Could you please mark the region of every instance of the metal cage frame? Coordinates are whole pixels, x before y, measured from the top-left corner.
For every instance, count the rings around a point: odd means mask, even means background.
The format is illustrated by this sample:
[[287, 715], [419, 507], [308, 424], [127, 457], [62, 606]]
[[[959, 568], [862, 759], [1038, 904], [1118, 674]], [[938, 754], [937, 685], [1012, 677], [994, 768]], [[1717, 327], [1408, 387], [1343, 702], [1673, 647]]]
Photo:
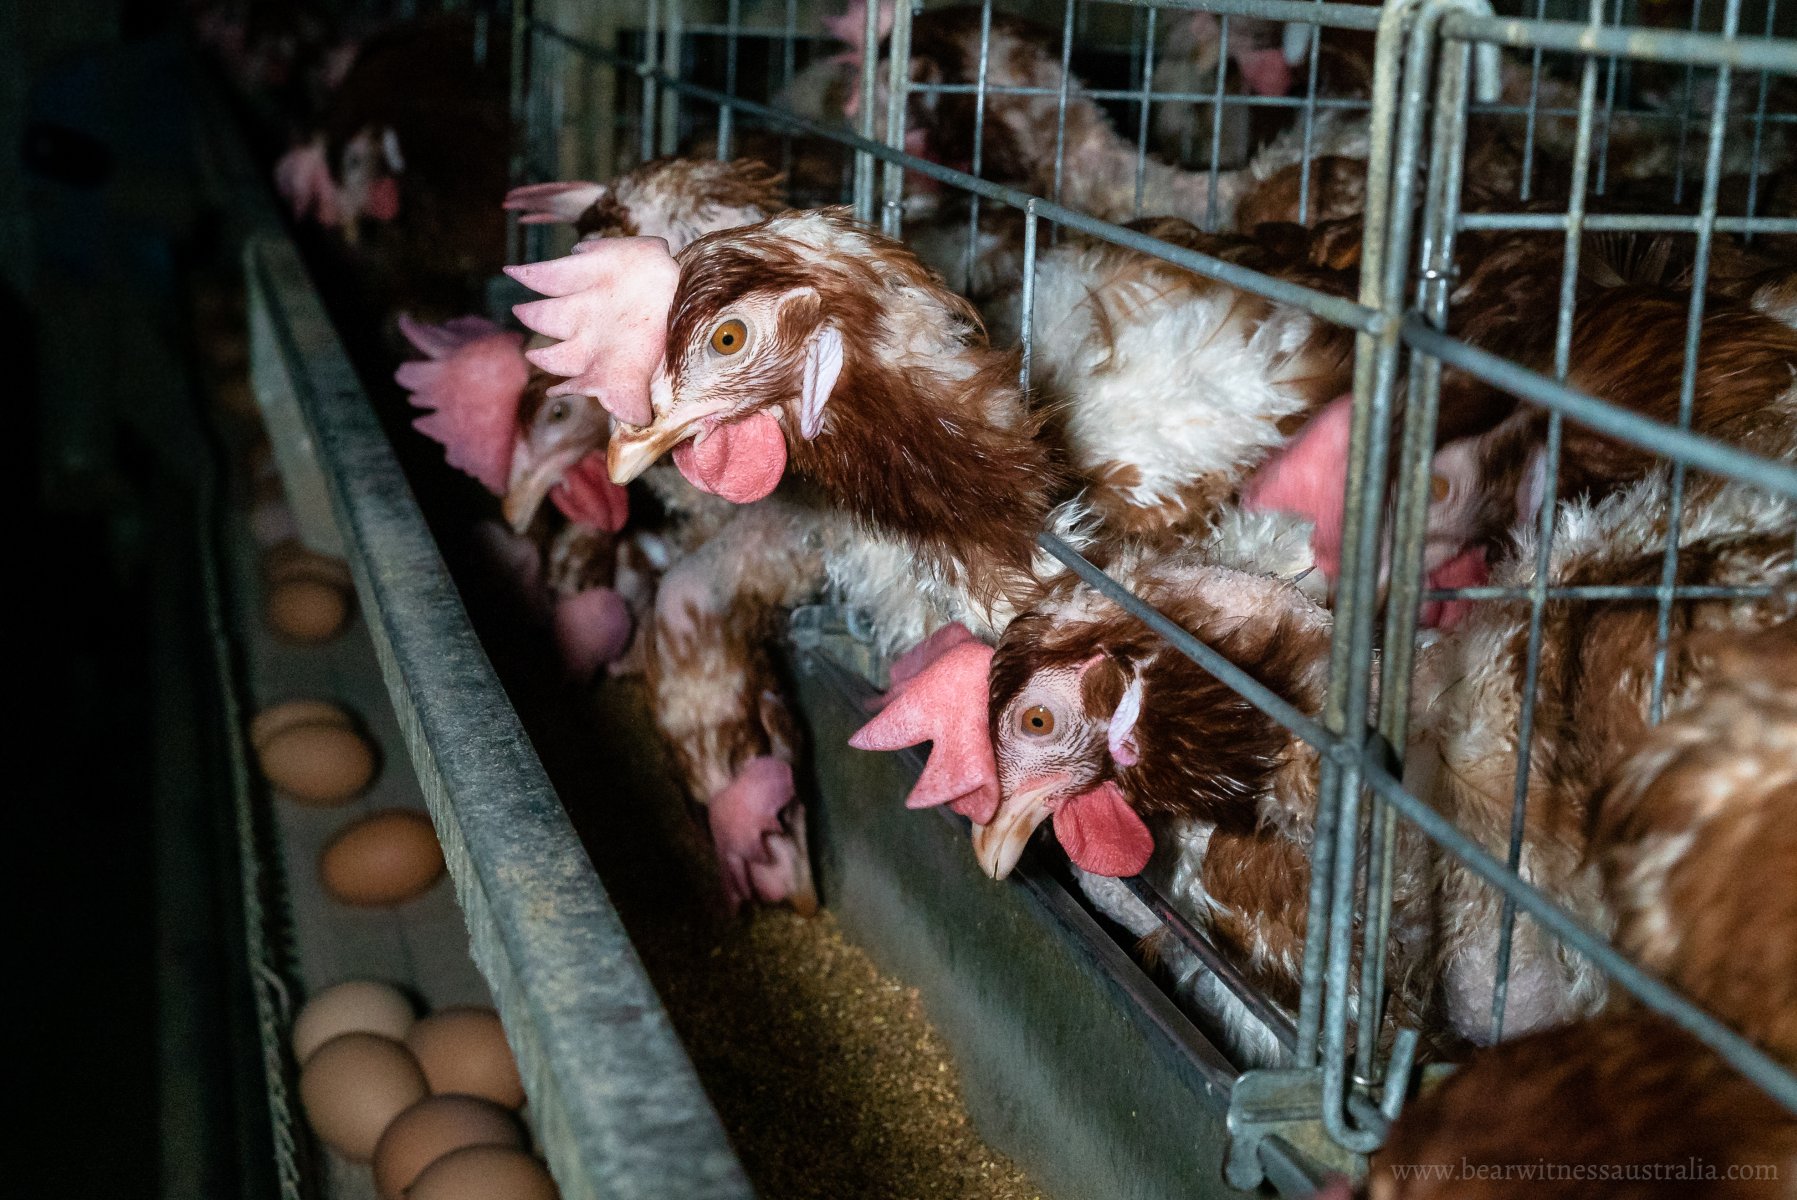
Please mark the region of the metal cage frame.
[[[1252, 993], [1243, 997], [1290, 1054], [1289, 1068], [1245, 1073], [1233, 1093], [1229, 1125], [1247, 1151], [1296, 1095], [1348, 1162], [1379, 1147], [1408, 1083], [1415, 1038], [1402, 1036], [1383, 1062], [1376, 1046], [1396, 821], [1404, 818], [1502, 894], [1505, 913], [1492, 1026], [1501, 1032], [1510, 938], [1517, 914], [1526, 914], [1647, 1006], [1688, 1030], [1785, 1106], [1797, 1112], [1797, 1076], [1628, 958], [1517, 874], [1529, 761], [1520, 754], [1508, 861], [1493, 856], [1406, 788], [1393, 766], [1404, 743], [1419, 605], [1431, 599], [1524, 600], [1530, 613], [1520, 745], [1530, 745], [1544, 608], [1550, 600], [1652, 599], [1658, 608], [1651, 716], [1660, 714], [1674, 601], [1738, 591], [1675, 587], [1685, 472], [1694, 468], [1797, 500], [1797, 467], [1750, 454], [1690, 430], [1705, 279], [1713, 234], [1797, 234], [1797, 216], [1755, 212], [1756, 188], [1742, 217], [1718, 211], [1723, 147], [1730, 123], [1752, 125], [1755, 181], [1766, 129], [1782, 124], [1797, 136], [1797, 115], [1768, 108], [1770, 77], [1797, 74], [1797, 40], [1775, 38], [1776, 0], [1767, 0], [1764, 32], [1740, 36], [1742, 0], [1726, 0], [1717, 30], [1701, 29], [1701, 2], [1687, 32], [1623, 26], [1623, 1], [1589, 0], [1587, 20], [1547, 20], [1547, 0], [1533, 0], [1531, 17], [1499, 17], [1486, 0], [1388, 0], [1381, 8], [1322, 0], [1065, 0], [1037, 5], [1061, 27], [1060, 151], [1078, 14], [1091, 9], [1133, 9], [1138, 88], [1088, 89], [1089, 98], [1135, 106], [1138, 209], [1152, 104], [1175, 102], [1210, 108], [1209, 172], [1215, 196], [1222, 116], [1232, 105], [1297, 107], [1307, 145], [1321, 108], [1362, 107], [1371, 113], [1365, 232], [1358, 299], [1329, 296], [1107, 222], [1061, 203], [1061, 155], [1047, 196], [981, 178], [984, 106], [988, 95], [1043, 93], [988, 84], [992, 0], [983, 0], [979, 75], [973, 85], [911, 85], [906, 70], [914, 5], [899, 2], [884, 38], [868, 6], [866, 44], [891, 46], [885, 80], [876, 54], [862, 56], [858, 130], [831, 128], [740, 92], [738, 48], [746, 35], [778, 40], [784, 82], [795, 76], [798, 45], [819, 39], [799, 29], [800, 0], [642, 0], [634, 54], [615, 36], [625, 27], [613, 6], [514, 0], [512, 101], [524, 138], [513, 163], [517, 183], [615, 171], [620, 131], [641, 161], [678, 149], [685, 104], [714, 113], [718, 156], [727, 158], [744, 123], [827, 139], [854, 152], [849, 197], [859, 218], [901, 236], [906, 172], [931, 178], [970, 199], [970, 243], [984, 203], [1007, 205], [1025, 214], [1021, 377], [1030, 382], [1034, 275], [1043, 224], [1143, 252], [1357, 333], [1342, 583], [1336, 600], [1328, 698], [1321, 720], [1310, 719], [1131, 593], [1049, 532], [1039, 543], [1073, 572], [1319, 752], [1321, 772], [1301, 1005], [1294, 1021]], [[1550, 588], [1540, 568], [1531, 587], [1425, 591], [1421, 557], [1442, 367], [1455, 367], [1548, 412], [1549, 472], [1539, 531], [1541, 568], [1553, 542], [1562, 424], [1570, 419], [1671, 462], [1673, 511], [1659, 584], [1649, 588]], [[1697, 249], [1677, 425], [1663, 425], [1568, 387], [1573, 288], [1581, 235], [1603, 229], [1695, 234]], [[1552, 378], [1446, 334], [1455, 237], [1465, 230], [1562, 230], [1565, 250]], [[1675, 113], [1680, 149], [1677, 191], [1685, 189], [1684, 150], [1695, 129], [1705, 135], [1698, 215], [1601, 216], [1587, 212], [1587, 192], [1603, 193], [1621, 72], [1638, 63], [1683, 65], [1687, 100], [1698, 69], [1717, 79], [1707, 119], [1687, 105]], [[1318, 38], [1310, 37], [1304, 96], [1256, 98], [1225, 93], [1231, 16], [1373, 32], [1376, 53], [1370, 101], [1317, 96]], [[1522, 115], [1531, 151], [1543, 117], [1576, 122], [1571, 197], [1566, 213], [1461, 211], [1469, 114]], [[1154, 90], [1157, 21], [1164, 10], [1215, 13], [1223, 37], [1215, 86], [1207, 93]], [[957, 170], [904, 152], [908, 96], [972, 92], [977, 99], [971, 170]], [[1239, 993], [1245, 988], [1230, 962], [1142, 879], [1128, 885], [1197, 956]], [[1529, 104], [1498, 104], [1494, 77], [1500, 48], [1528, 53], [1532, 72]], [[1577, 107], [1542, 107], [1538, 89], [1548, 53], [1579, 63]], [[711, 88], [683, 75], [687, 38], [723, 38], [725, 87]], [[1388, 493], [1395, 496], [1389, 589], [1382, 604], [1377, 580]], [[513, 226], [513, 259], [547, 256], [544, 228]], [[1730, 114], [1729, 90], [1744, 75], [1758, 79], [1752, 115]], [[1229, 1182], [1249, 1188], [1263, 1179], [1252, 1152], [1231, 1156]], [[1533, 154], [1525, 151], [1521, 201], [1530, 197]], [[581, 158], [566, 162], [562, 135], [571, 131]], [[1309, 156], [1301, 171], [1300, 204], [1309, 204]], [[688, 24], [689, 7], [721, 19]], [[1371, 1013], [1353, 1012], [1354, 983]], [[883, 121], [873, 101], [886, 88]]]

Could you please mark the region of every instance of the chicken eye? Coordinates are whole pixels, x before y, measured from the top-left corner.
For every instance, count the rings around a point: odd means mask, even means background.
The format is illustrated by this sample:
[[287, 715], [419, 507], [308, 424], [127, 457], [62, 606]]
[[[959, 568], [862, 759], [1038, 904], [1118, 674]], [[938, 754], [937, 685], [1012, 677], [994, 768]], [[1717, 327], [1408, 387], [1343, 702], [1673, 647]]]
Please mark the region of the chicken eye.
[[1432, 499], [1436, 502], [1441, 502], [1447, 499], [1451, 490], [1451, 485], [1447, 478], [1439, 474], [1433, 474], [1431, 480], [1431, 489]]
[[1020, 715], [1019, 726], [1022, 733], [1031, 736], [1048, 736], [1054, 732], [1056, 723], [1053, 712], [1045, 706], [1037, 705], [1024, 710]]
[[570, 412], [570, 407], [566, 401], [556, 401], [548, 412], [548, 420], [552, 423], [558, 423], [566, 419]]
[[746, 345], [747, 335], [746, 325], [741, 319], [731, 318], [720, 323], [714, 330], [710, 338], [711, 349], [719, 355], [730, 356], [737, 354]]

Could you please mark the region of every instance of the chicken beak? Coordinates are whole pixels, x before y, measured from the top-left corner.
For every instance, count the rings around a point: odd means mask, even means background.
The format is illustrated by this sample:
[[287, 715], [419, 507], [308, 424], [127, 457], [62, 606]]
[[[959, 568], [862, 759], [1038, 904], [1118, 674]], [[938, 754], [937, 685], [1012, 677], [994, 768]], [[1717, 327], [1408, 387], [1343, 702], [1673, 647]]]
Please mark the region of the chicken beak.
[[1056, 800], [1066, 791], [1065, 779], [1055, 778], [1025, 789], [1003, 802], [990, 823], [974, 827], [972, 838], [975, 855], [983, 872], [992, 880], [1002, 880], [1014, 869], [1035, 830], [1054, 813]]
[[634, 480], [672, 449], [696, 433], [698, 419], [658, 427], [654, 424], [639, 428], [621, 426], [614, 431], [607, 452], [607, 467], [613, 482], [622, 485]]
[[540, 506], [573, 463], [560, 454], [537, 462], [521, 459], [515, 462], [502, 508], [504, 516], [513, 531], [522, 534], [530, 524]]

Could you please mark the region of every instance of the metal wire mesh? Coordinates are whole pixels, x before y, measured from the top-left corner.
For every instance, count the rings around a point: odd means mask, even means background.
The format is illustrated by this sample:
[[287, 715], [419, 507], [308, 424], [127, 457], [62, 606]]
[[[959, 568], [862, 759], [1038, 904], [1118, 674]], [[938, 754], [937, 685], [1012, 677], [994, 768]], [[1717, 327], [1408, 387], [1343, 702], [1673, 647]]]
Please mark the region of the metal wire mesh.
[[[1531, 746], [1548, 606], [1649, 600], [1655, 608], [1652, 719], [1662, 710], [1677, 602], [1769, 592], [1680, 584], [1678, 530], [1691, 470], [1797, 499], [1797, 469], [1692, 432], [1707, 272], [1717, 234], [1752, 240], [1797, 235], [1797, 214], [1779, 211], [1769, 166], [1797, 137], [1797, 105], [1787, 105], [1797, 54], [1775, 0], [1747, 13], [1741, 0], [1692, 5], [1683, 29], [1644, 29], [1628, 2], [1523, 0], [1503, 17], [1482, 0], [1392, 0], [1381, 8], [1322, 0], [1073, 0], [977, 8], [978, 54], [968, 79], [916, 80], [907, 72], [915, 13], [909, 4], [859, 11], [865, 43], [885, 50], [860, 56], [852, 118], [806, 110], [798, 88], [839, 46], [821, 32], [825, 9], [799, 0], [646, 0], [639, 5], [518, 4], [515, 103], [526, 134], [520, 178], [605, 177], [660, 154], [755, 152], [789, 173], [800, 203], [845, 202], [891, 236], [905, 236], [909, 201], [920, 183], [965, 201], [969, 281], [985, 214], [1002, 209], [1022, 215], [1020, 369], [1030, 384], [1037, 258], [1066, 233], [1140, 251], [1356, 333], [1346, 521], [1326, 707], [1312, 719], [1135, 597], [1057, 537], [1042, 535], [1046, 551], [1321, 754], [1302, 1000], [1296, 1015], [1247, 994], [1294, 1066], [1321, 1074], [1320, 1121], [1341, 1147], [1363, 1154], [1380, 1144], [1391, 1110], [1375, 1104], [1381, 1080], [1401, 1087], [1413, 1041], [1382, 1051], [1379, 1036], [1397, 823], [1412, 825], [1504, 897], [1490, 1035], [1503, 1033], [1512, 930], [1520, 916], [1536, 923], [1649, 1007], [1669, 1015], [1795, 1111], [1797, 1077], [1625, 957], [1518, 875], [1531, 760], [1519, 753], [1507, 856], [1494, 855], [1405, 787], [1396, 767], [1405, 744], [1421, 604], [1440, 600], [1528, 605], [1519, 746]], [[1317, 212], [1316, 147], [1329, 114], [1366, 114], [1368, 163], [1358, 297], [1333, 296], [1131, 230], [1121, 220], [1143, 213], [1155, 156], [1177, 158], [1206, 176], [1206, 228], [1219, 226], [1219, 191], [1241, 160], [1253, 120], [1283, 116], [1300, 144], [1297, 213], [1306, 222]], [[1426, 588], [1423, 555], [1443, 370], [1462, 372], [1548, 414], [1534, 581], [1525, 587]], [[1689, 239], [1689, 299], [1676, 421], [1667, 425], [1569, 387], [1580, 253], [1587, 236], [1635, 232]], [[1647, 586], [1557, 586], [1549, 580], [1566, 422], [1571, 421], [1668, 462], [1672, 506], [1658, 582]], [[1457, 239], [1527, 232], [1559, 243], [1561, 270], [1552, 352], [1533, 368], [1451, 335]], [[1132, 212], [1095, 214], [1078, 202], [1090, 190], [1068, 173], [1068, 112], [1094, 101], [1135, 145]], [[988, 104], [1000, 96], [1052, 101], [1052, 158], [1027, 180], [992, 169]], [[1012, 83], [993, 57], [995, 19], [1010, 9], [1038, 20], [1057, 38], [1060, 71], [1049, 85]], [[971, 100], [966, 161], [952, 166], [906, 150], [913, 106]], [[1231, 72], [1231, 37], [1265, 37], [1275, 28], [1297, 83], [1286, 94], [1252, 95]], [[1503, 194], [1469, 196], [1468, 166], [1487, 130], [1518, 131], [1524, 149]], [[1130, 881], [1134, 894], [1233, 989], [1253, 991], [1205, 936], [1143, 880]], [[1216, 21], [1215, 60], [1198, 71], [1170, 67], [1163, 51], [1197, 13]], [[1361, 38], [1372, 71], [1360, 88], [1330, 83], [1324, 30]], [[1644, 143], [1672, 181], [1664, 194], [1633, 198], [1634, 211], [1591, 211], [1630, 191]], [[551, 252], [539, 226], [517, 248], [530, 258]], [[1566, 177], [1542, 171], [1546, 146], [1563, 150]], [[571, 115], [567, 90], [578, 79], [582, 106]]]

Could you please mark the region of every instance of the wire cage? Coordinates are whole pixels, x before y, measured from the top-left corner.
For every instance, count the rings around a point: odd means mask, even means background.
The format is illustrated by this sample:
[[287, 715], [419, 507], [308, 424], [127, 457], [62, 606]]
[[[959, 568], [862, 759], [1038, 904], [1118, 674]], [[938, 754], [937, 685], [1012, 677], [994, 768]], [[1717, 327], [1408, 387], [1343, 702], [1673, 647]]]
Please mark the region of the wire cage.
[[[1670, 5], [1520, 0], [1500, 15], [1484, 0], [1393, 0], [1381, 7], [1318, 0], [1074, 0], [967, 7], [978, 50], [964, 77], [914, 77], [909, 67], [916, 23], [940, 4], [834, 6], [799, 0], [659, 0], [601, 5], [519, 0], [512, 8], [517, 182], [608, 177], [663, 154], [754, 155], [787, 173], [797, 205], [849, 203], [859, 219], [903, 239], [924, 208], [957, 213], [961, 288], [975, 288], [985, 221], [1021, 221], [1019, 336], [1024, 386], [1030, 383], [1037, 258], [1064, 237], [1083, 237], [1140, 252], [1352, 331], [1354, 354], [1341, 570], [1336, 588], [1327, 703], [1309, 716], [1136, 597], [1051, 532], [1040, 543], [1075, 574], [1316, 749], [1320, 772], [1299, 1005], [1289, 1012], [1259, 993], [1192, 918], [1140, 877], [1122, 885], [1264, 1025], [1278, 1052], [1243, 1073], [1232, 1092], [1230, 1183], [1249, 1188], [1263, 1181], [1255, 1146], [1267, 1136], [1321, 1127], [1305, 1144], [1345, 1167], [1380, 1146], [1415, 1070], [1415, 1031], [1380, 1038], [1397, 842], [1418, 832], [1467, 866], [1502, 906], [1489, 1000], [1489, 1041], [1503, 1035], [1515, 931], [1531, 925], [1700, 1039], [1781, 1103], [1797, 1112], [1797, 1076], [1612, 947], [1605, 934], [1524, 879], [1521, 856], [1547, 623], [1566, 606], [1643, 605], [1655, 624], [1648, 706], [1659, 720], [1683, 601], [1751, 592], [1681, 583], [1680, 517], [1698, 473], [1797, 501], [1797, 468], [1692, 430], [1706, 302], [1723, 242], [1791, 250], [1797, 229], [1787, 170], [1797, 132], [1797, 44], [1778, 2]], [[1508, 838], [1495, 844], [1456, 826], [1407, 785], [1403, 767], [1424, 605], [1448, 602], [1523, 606], [1523, 684]], [[1473, 380], [1521, 401], [1545, 423], [1536, 475], [1535, 572], [1522, 584], [1430, 587], [1424, 570], [1444, 380]], [[1290, 218], [1312, 228], [1331, 216], [1330, 152], [1354, 122], [1366, 171], [1352, 238], [1359, 291], [1336, 295], [1162, 239], [1130, 219], [1157, 216], [1157, 186], [1178, 163], [1204, 229], [1228, 228], [1230, 184], [1270, 136], [1292, 145]], [[1659, 237], [1687, 283], [1682, 360], [1657, 365], [1678, 378], [1678, 406], [1670, 423], [1598, 399], [1576, 385], [1581, 258], [1596, 238]], [[1593, 431], [1653, 457], [1664, 470], [1670, 514], [1655, 578], [1638, 586], [1558, 586], [1550, 582], [1566, 444], [1573, 430]], [[1522, 237], [1559, 266], [1546, 293], [1557, 314], [1537, 348], [1479, 346], [1459, 332], [1457, 247], [1467, 239]], [[1133, 151], [1133, 178], [1091, 178], [1071, 150], [1070, 118], [1095, 107]], [[1045, 27], [1059, 71], [1019, 80], [999, 53], [1011, 13]], [[994, 100], [1027, 99], [1042, 157], [1023, 171], [993, 120]], [[964, 142], [956, 158], [921, 155], [908, 133], [949, 111]], [[515, 225], [514, 260], [548, 258], [556, 231]], [[1284, 86], [1255, 86], [1250, 63], [1285, 75]], [[1497, 141], [1520, 149], [1495, 172], [1487, 152]], [[1364, 71], [1344, 69], [1335, 54], [1350, 45]]]

